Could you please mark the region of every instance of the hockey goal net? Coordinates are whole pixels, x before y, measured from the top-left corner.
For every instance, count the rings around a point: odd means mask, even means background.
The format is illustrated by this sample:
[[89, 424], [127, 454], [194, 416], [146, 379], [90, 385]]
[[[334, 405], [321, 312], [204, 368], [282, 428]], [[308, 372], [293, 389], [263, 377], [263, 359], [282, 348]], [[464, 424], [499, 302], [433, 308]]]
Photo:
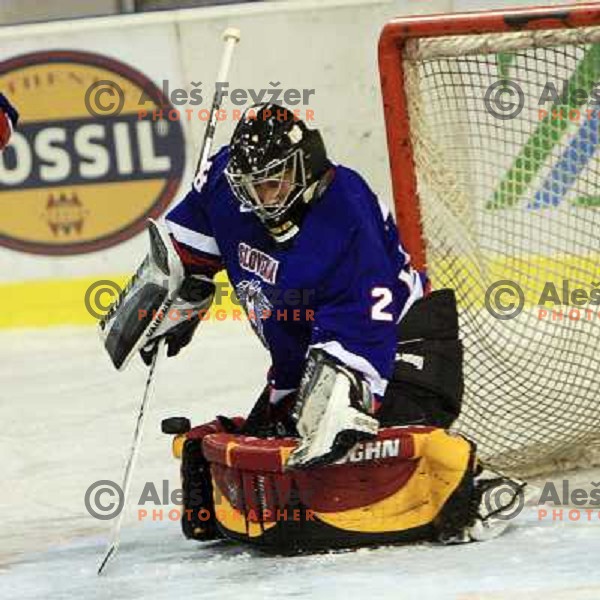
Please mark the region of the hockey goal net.
[[520, 475], [595, 462], [600, 429], [600, 304], [600, 246], [600, 103], [600, 56], [600, 3], [574, 6], [404, 18], [386, 24], [379, 42], [379, 60], [396, 214], [401, 236], [417, 267], [427, 269], [433, 288], [448, 287], [456, 289], [465, 353], [466, 387], [463, 412], [456, 428], [475, 439], [483, 456], [497, 467]]

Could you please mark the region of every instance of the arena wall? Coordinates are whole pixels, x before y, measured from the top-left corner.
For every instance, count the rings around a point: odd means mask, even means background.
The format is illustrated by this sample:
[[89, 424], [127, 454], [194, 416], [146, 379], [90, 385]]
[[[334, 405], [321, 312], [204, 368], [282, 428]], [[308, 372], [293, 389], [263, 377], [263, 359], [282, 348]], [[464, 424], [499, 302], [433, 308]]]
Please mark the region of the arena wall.
[[[2, 73], [2, 66], [21, 55], [61, 50], [94, 53], [135, 68], [161, 89], [167, 80], [171, 90], [178, 87], [190, 92], [200, 80], [203, 98], [200, 108], [209, 109], [217, 66], [222, 48], [220, 36], [225, 27], [234, 26], [242, 30], [242, 40], [236, 52], [230, 76], [230, 87], [256, 91], [278, 89], [284, 92], [293, 88], [309, 95], [306, 104], [298, 106], [303, 117], [322, 130], [331, 158], [360, 170], [386, 204], [390, 201], [390, 186], [377, 63], [377, 41], [381, 28], [391, 17], [409, 13], [434, 12], [490, 7], [490, 3], [474, 0], [394, 1], [372, 0], [323, 2], [316, 0], [297, 2], [269, 2], [4, 27], [0, 32], [3, 61], [0, 65], [0, 86], [5, 92], [16, 72]], [[85, 292], [93, 282], [100, 279], [121, 282], [136, 268], [148, 245], [144, 232], [99, 250], [61, 255], [24, 251], [6, 243], [0, 249], [0, 327], [93, 323], [84, 303]], [[186, 194], [205, 123], [199, 116], [182, 114], [185, 154], [182, 177], [171, 204]], [[52, 95], [42, 88], [32, 89], [25, 106], [35, 106], [35, 119], [20, 105], [24, 122], [49, 118], [60, 124]], [[20, 188], [0, 185], [0, 196], [11, 211], [10, 219], [3, 219], [2, 239], [12, 237], [11, 224], [21, 219], [35, 219], [15, 200]], [[227, 141], [235, 124], [233, 108], [244, 108], [226, 103], [227, 117], [219, 125], [215, 148]], [[48, 195], [54, 188], [41, 186], [35, 192]], [[107, 198], [114, 191], [106, 185]]]

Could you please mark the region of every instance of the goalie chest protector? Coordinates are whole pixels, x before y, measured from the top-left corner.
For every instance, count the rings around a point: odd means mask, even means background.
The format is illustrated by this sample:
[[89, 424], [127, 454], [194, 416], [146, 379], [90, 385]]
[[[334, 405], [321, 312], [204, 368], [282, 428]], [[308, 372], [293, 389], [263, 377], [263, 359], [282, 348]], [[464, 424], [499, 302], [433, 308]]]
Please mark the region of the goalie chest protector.
[[297, 443], [292, 439], [261, 439], [223, 433], [206, 436], [203, 443], [204, 453], [211, 466], [216, 520], [223, 535], [278, 553], [288, 553], [432, 539], [465, 526], [469, 518], [469, 500], [472, 496], [473, 444], [464, 438], [441, 429], [426, 427], [389, 427], [381, 430], [375, 440], [358, 444], [336, 464], [305, 470], [285, 470], [285, 461]]

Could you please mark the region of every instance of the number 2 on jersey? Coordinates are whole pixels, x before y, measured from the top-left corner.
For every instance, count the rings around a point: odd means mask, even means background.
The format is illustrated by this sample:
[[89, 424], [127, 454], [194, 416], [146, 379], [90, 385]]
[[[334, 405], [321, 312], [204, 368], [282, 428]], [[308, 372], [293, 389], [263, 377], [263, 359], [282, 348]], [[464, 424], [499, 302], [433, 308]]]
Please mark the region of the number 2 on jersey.
[[394, 320], [394, 315], [385, 309], [393, 302], [393, 295], [390, 289], [385, 287], [376, 287], [371, 290], [371, 296], [375, 301], [371, 309], [371, 318], [374, 320], [390, 322]]

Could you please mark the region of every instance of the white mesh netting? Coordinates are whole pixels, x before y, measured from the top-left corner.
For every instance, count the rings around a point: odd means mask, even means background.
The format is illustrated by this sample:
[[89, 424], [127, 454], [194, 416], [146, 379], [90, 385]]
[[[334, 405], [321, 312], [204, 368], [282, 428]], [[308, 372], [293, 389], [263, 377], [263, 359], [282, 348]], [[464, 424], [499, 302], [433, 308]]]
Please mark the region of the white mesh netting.
[[[409, 40], [404, 51], [406, 91], [426, 244], [427, 266], [434, 288], [451, 287], [457, 291], [465, 353], [466, 394], [458, 429], [477, 440], [481, 454], [497, 467], [522, 474], [595, 461], [600, 428], [600, 372], [599, 365], [600, 308], [590, 297], [594, 288], [600, 288], [600, 198], [599, 107], [592, 104], [595, 85], [600, 90], [600, 27], [573, 30]], [[487, 289], [499, 280], [511, 280], [521, 287], [526, 304], [519, 315], [506, 321], [491, 317], [484, 303]], [[500, 119], [489, 111], [484, 100], [488, 87], [502, 79], [496, 99], [518, 101], [515, 84], [522, 90], [522, 111], [512, 119]], [[581, 306], [545, 302], [548, 314], [540, 313], [541, 292], [555, 289], [562, 300], [566, 280], [569, 293], [580, 287], [589, 295]], [[549, 81], [559, 93], [539, 104]], [[489, 297], [507, 304], [514, 299], [508, 294]], [[513, 109], [490, 104], [502, 116]]]

